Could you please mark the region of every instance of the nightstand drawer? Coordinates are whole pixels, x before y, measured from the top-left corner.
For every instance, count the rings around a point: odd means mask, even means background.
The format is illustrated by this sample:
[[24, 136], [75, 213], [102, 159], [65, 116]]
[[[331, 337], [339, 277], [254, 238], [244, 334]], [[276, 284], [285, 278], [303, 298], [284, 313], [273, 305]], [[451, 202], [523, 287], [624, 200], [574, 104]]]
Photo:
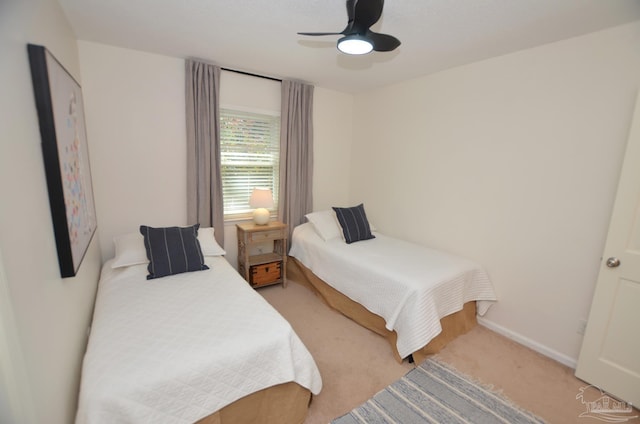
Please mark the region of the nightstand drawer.
[[252, 286], [256, 286], [273, 283], [281, 279], [282, 277], [282, 261], [273, 262], [257, 265], [250, 266], [250, 281], [249, 281]]
[[281, 239], [284, 237], [284, 231], [281, 229], [275, 229], [273, 230], [254, 232], [247, 234], [248, 242], [257, 242]]

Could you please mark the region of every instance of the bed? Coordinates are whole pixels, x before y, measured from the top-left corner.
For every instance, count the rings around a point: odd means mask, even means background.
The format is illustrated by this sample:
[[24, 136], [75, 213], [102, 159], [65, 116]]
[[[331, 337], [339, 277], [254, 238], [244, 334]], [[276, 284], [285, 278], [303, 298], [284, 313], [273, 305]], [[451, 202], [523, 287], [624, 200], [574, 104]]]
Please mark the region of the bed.
[[[387, 338], [398, 362], [408, 358], [420, 363], [427, 355], [435, 353], [455, 337], [468, 331], [476, 324], [476, 314], [483, 315], [496, 299], [492, 285], [485, 271], [474, 262], [454, 255], [397, 239], [372, 231], [368, 235], [353, 242], [346, 242], [340, 223], [332, 211], [322, 211], [306, 215], [309, 221], [295, 228], [292, 237], [288, 274], [292, 280], [300, 282], [316, 292], [326, 303], [360, 324]], [[360, 212], [368, 226], [362, 207]]]
[[90, 336], [83, 364], [76, 423], [208, 423], [212, 424], [251, 423], [303, 423], [311, 397], [320, 392], [322, 385], [320, 374], [311, 355], [285, 319], [248, 285], [222, 256], [203, 256], [198, 272], [184, 272], [148, 280], [151, 270], [148, 260], [141, 255], [137, 263], [114, 267], [115, 258], [105, 263], [101, 274]]

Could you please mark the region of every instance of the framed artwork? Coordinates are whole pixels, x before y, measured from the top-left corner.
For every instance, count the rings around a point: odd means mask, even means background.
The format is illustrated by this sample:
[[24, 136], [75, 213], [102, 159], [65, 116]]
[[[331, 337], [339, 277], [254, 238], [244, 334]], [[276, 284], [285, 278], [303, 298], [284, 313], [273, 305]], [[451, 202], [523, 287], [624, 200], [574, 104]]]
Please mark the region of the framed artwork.
[[81, 87], [75, 80], [45, 47], [29, 44], [28, 51], [36, 105], [38, 116], [47, 185], [60, 271], [63, 278], [75, 276], [96, 230], [97, 224], [93, 194]]

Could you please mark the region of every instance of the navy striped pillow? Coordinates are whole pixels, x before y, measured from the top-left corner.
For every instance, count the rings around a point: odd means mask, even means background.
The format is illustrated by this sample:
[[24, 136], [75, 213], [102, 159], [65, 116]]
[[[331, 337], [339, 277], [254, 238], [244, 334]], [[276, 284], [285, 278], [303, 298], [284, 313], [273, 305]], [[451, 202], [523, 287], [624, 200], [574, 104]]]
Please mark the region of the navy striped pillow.
[[204, 259], [197, 236], [199, 224], [188, 227], [177, 227], [155, 228], [142, 225], [139, 230], [144, 237], [144, 244], [149, 261], [147, 279], [153, 279], [175, 274], [210, 269], [204, 263]]
[[336, 213], [337, 218], [343, 230], [343, 232], [346, 243], [351, 243], [375, 238], [371, 231], [362, 202], [360, 205], [348, 208], [343, 208], [333, 207], [333, 209]]

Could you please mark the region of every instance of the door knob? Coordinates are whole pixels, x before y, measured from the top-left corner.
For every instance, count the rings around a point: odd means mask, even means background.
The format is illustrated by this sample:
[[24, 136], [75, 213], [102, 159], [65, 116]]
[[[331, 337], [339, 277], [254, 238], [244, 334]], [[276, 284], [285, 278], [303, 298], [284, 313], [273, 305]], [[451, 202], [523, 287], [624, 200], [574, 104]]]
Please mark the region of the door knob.
[[606, 263], [607, 267], [612, 268], [618, 267], [620, 264], [621, 263], [619, 259], [615, 257], [611, 257], [607, 259]]

